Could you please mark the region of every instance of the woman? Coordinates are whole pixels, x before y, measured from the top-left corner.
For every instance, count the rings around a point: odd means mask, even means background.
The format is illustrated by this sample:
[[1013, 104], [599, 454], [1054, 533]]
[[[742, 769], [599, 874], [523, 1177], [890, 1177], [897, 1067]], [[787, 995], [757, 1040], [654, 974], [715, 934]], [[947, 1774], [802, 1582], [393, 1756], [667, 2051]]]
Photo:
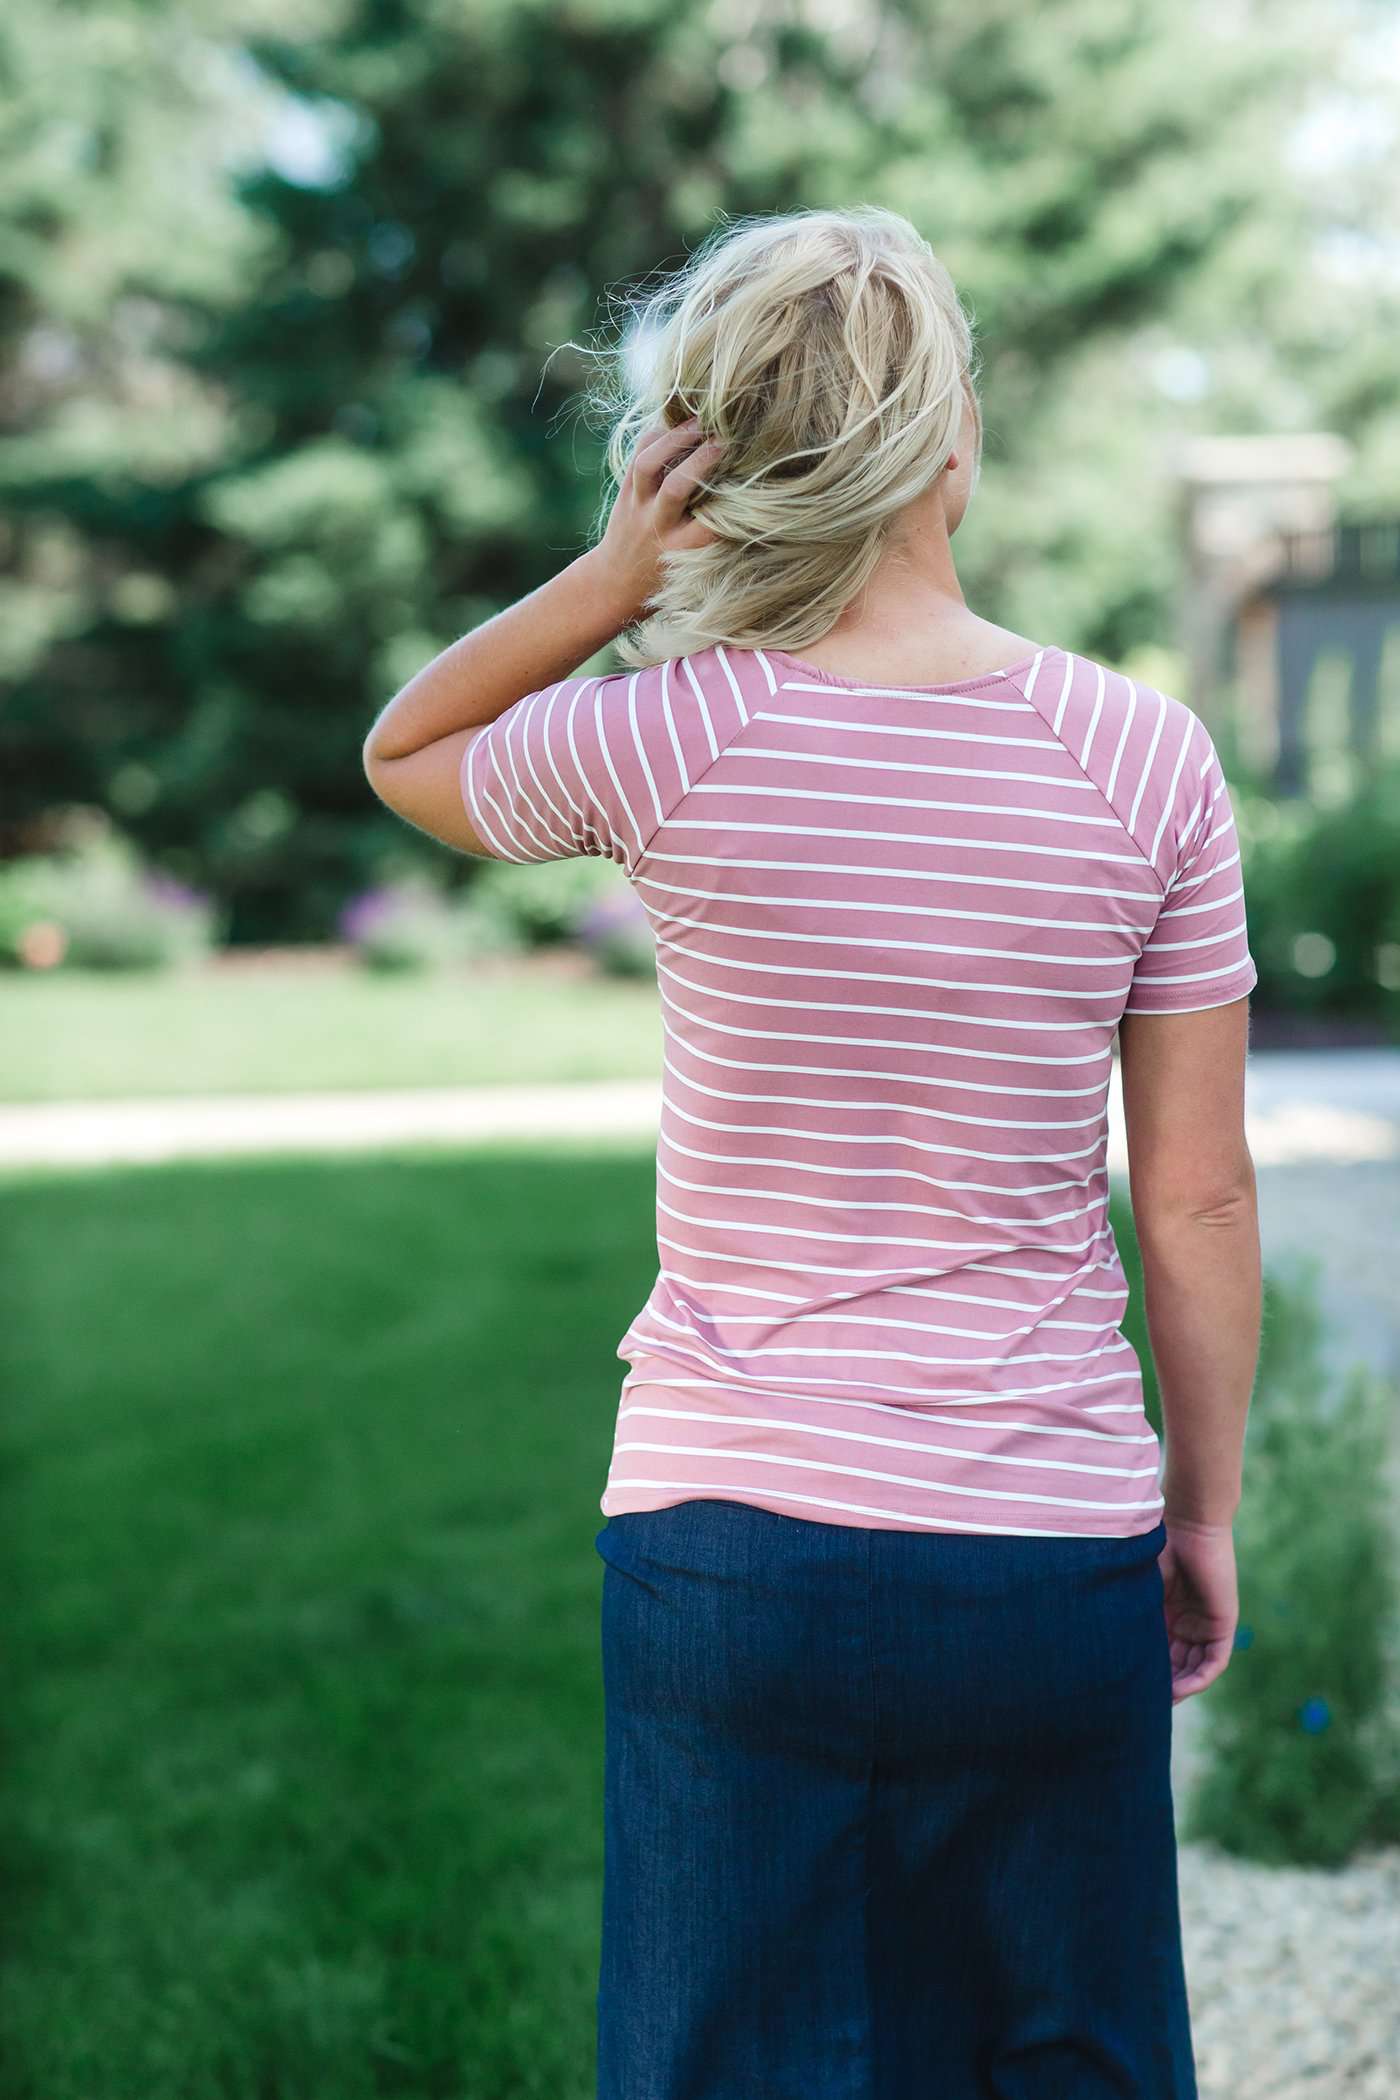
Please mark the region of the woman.
[[[385, 709], [364, 746], [372, 786], [405, 819], [463, 851], [521, 861], [604, 854], [626, 871], [654, 926], [667, 1052], [657, 1163], [658, 1281], [617, 1350], [628, 1363], [602, 1511], [606, 1849], [597, 2047], [602, 2100], [1184, 2099], [1195, 2091], [1180, 1934], [1169, 1763], [1172, 1707], [1225, 1669], [1238, 1612], [1231, 1536], [1259, 1333], [1259, 1237], [1242, 1110], [1251, 963], [1230, 801], [1209, 734], [1185, 704], [1092, 660], [1004, 629], [967, 609], [949, 547], [977, 480], [982, 435], [969, 326], [945, 269], [905, 219], [862, 207], [751, 220], [720, 230], [647, 305], [609, 458], [620, 488], [600, 540], [550, 582], [438, 655]], [[1153, 1353], [1164, 1399], [1165, 1466], [1143, 1408], [1140, 1362], [1119, 1328], [1128, 1290], [1107, 1217], [1106, 1112], [1116, 1038]], [[578, 677], [577, 665], [620, 636], [621, 672]]]

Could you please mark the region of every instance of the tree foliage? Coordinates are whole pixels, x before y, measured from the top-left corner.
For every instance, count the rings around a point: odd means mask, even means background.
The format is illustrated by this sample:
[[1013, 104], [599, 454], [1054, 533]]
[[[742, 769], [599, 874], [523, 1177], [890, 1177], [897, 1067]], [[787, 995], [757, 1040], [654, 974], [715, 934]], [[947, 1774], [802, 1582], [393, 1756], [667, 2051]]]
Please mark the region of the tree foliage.
[[870, 199], [908, 212], [951, 267], [984, 342], [987, 448], [982, 490], [958, 548], [968, 598], [991, 616], [1069, 646], [1119, 655], [1170, 632], [1176, 561], [1170, 454], [1186, 428], [1309, 425], [1323, 405], [1356, 433], [1398, 417], [1394, 367], [1354, 348], [1381, 293], [1354, 283], [1319, 317], [1319, 234], [1331, 208], [1285, 157], [1340, 28], [1306, 10], [1205, 7], [1201, 0], [906, 0], [827, 14], [786, 0], [568, 0], [309, 0], [277, 10], [212, 0], [172, 21], [133, 0], [101, 0], [79, 17], [44, 0], [13, 0], [1, 47], [12, 90], [0, 204], [0, 483], [10, 521], [0, 545], [7, 850], [43, 842], [45, 812], [73, 800], [106, 807], [175, 873], [209, 886], [232, 905], [236, 938], [321, 935], [349, 889], [437, 851], [380, 810], [364, 785], [359, 746], [377, 708], [430, 654], [579, 552], [598, 506], [602, 434], [573, 414], [586, 363], [569, 341], [599, 342], [614, 296], [683, 258], [717, 216]]

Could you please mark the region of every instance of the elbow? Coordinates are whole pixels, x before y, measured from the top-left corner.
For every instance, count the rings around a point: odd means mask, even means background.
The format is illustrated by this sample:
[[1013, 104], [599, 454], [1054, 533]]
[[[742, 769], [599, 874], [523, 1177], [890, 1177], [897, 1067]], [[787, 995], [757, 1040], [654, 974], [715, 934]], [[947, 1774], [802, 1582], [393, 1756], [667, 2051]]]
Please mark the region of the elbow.
[[1132, 1186], [1134, 1216], [1140, 1240], [1145, 1243], [1156, 1238], [1176, 1238], [1183, 1234], [1199, 1240], [1257, 1230], [1257, 1186], [1252, 1159], [1246, 1150], [1226, 1169], [1198, 1178], [1173, 1177], [1163, 1183]]
[[362, 769], [368, 783], [380, 800], [388, 801], [386, 792], [390, 769], [395, 762], [374, 750], [374, 740], [372, 731], [363, 744], [361, 754]]

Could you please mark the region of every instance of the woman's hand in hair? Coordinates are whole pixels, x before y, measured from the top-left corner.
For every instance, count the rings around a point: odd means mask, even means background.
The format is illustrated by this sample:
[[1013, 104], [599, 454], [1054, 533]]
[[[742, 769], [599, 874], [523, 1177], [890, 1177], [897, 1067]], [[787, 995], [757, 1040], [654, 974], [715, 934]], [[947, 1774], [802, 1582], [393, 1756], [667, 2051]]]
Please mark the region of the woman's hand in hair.
[[637, 617], [661, 586], [663, 554], [701, 547], [717, 537], [690, 508], [723, 451], [721, 442], [701, 438], [698, 417], [673, 427], [659, 421], [644, 431], [613, 505], [604, 536], [592, 553], [608, 592], [633, 609], [628, 618]]

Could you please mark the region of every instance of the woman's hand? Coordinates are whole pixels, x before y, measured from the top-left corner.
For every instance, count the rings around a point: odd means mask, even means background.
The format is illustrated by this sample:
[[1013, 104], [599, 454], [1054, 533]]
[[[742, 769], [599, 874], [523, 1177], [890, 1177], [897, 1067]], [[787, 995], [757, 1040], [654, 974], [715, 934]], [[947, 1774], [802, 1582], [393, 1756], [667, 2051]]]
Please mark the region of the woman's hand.
[[1231, 1660], [1239, 1610], [1233, 1533], [1230, 1524], [1198, 1524], [1166, 1513], [1167, 1537], [1158, 1561], [1164, 1584], [1164, 1607], [1171, 1659], [1173, 1704], [1204, 1690], [1223, 1673]]
[[662, 580], [661, 555], [666, 552], [699, 547], [718, 537], [689, 511], [691, 501], [724, 450], [719, 440], [701, 440], [698, 417], [674, 427], [658, 421], [644, 432], [616, 497], [604, 536], [593, 551], [593, 564], [615, 602], [635, 607], [635, 618], [658, 591]]

